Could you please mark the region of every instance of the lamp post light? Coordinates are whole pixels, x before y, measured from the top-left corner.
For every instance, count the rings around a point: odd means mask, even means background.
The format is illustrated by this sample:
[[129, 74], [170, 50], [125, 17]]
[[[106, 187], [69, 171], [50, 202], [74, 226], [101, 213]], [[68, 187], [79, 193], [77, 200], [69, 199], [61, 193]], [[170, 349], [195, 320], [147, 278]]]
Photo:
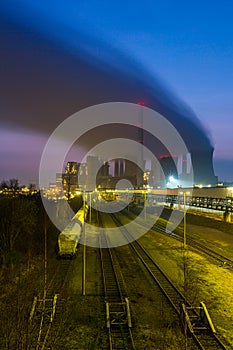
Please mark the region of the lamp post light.
[[187, 234], [186, 229], [186, 192], [184, 192], [183, 195], [183, 201], [184, 217], [184, 239], [183, 246], [185, 250], [186, 248], [186, 232]]
[[129, 204], [129, 189], [127, 189], [127, 199], [126, 200], [128, 204], [127, 208], [129, 213], [130, 210], [129, 207], [130, 202]]
[[186, 249], [187, 243], [186, 245], [187, 241], [186, 238], [187, 234], [187, 230], [186, 215], [186, 195], [189, 195], [190, 193], [191, 192], [187, 192], [183, 191], [185, 192], [180, 192], [181, 195], [183, 195], [183, 210], [184, 214], [183, 223], [183, 248]]
[[144, 218], [145, 222], [147, 218], [146, 209], [146, 190], [144, 190]]
[[86, 194], [85, 189], [84, 187], [83, 196], [83, 200], [84, 214], [83, 231], [83, 265], [82, 282], [82, 295], [85, 296], [86, 294], [86, 232], [85, 224], [86, 200]]
[[[184, 282], [184, 302], [186, 306], [187, 294], [187, 270], [188, 268], [187, 261], [186, 239], [186, 231], [187, 227], [186, 222], [186, 195], [190, 195], [190, 192], [186, 191], [187, 192], [183, 191], [185, 192], [180, 192], [181, 195], [183, 195], [183, 214], [184, 212], [183, 225], [183, 264]], [[185, 320], [185, 350], [188, 349], [187, 327], [186, 319]]]
[[90, 213], [89, 220], [91, 225], [92, 219], [92, 192], [89, 193], [90, 197], [90, 201], [89, 199], [90, 207]]

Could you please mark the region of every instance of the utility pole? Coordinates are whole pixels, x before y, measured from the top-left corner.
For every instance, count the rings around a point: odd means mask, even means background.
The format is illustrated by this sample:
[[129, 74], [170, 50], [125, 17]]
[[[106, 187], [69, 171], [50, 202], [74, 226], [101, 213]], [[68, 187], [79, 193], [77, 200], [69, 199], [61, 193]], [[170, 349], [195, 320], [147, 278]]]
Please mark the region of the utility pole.
[[184, 204], [183, 202], [184, 208], [183, 206], [184, 210], [184, 237], [183, 246], [185, 250], [186, 248], [186, 192], [183, 193], [183, 198]]
[[138, 160], [138, 164], [140, 168], [141, 169], [136, 172], [138, 173], [137, 180], [137, 187], [138, 187], [142, 186], [143, 182], [143, 178], [142, 177], [145, 169], [144, 168], [143, 149], [144, 140], [143, 121], [143, 111], [144, 101], [138, 101], [137, 103], [139, 106], [138, 122], [138, 126], [137, 141], [139, 145]]
[[37, 339], [36, 350], [39, 350], [40, 346], [40, 342], [42, 333], [42, 329], [45, 315], [46, 307], [47, 286], [47, 267], [48, 263], [47, 246], [47, 230], [46, 217], [45, 215], [44, 232], [44, 287], [43, 300], [42, 313], [40, 323], [38, 338]]
[[186, 238], [187, 234], [187, 230], [186, 213], [186, 195], [189, 195], [190, 193], [191, 192], [187, 192], [183, 191], [185, 192], [179, 192], [180, 195], [183, 195], [183, 215], [184, 213], [183, 222], [183, 248], [186, 249], [187, 243]]
[[144, 218], [145, 222], [147, 218], [146, 209], [146, 192], [144, 189]]
[[[189, 192], [184, 192], [186, 191], [180, 193], [183, 194], [183, 210], [184, 216], [183, 223], [183, 264], [184, 282], [184, 298], [185, 298], [184, 302], [186, 306], [187, 298], [187, 268], [188, 270], [187, 261], [188, 263], [187, 256], [187, 243], [186, 239], [187, 231], [186, 233], [187, 228], [186, 217], [186, 195], [188, 195], [191, 193]], [[187, 329], [186, 319], [185, 322], [185, 350], [189, 349], [188, 348], [188, 344]]]
[[83, 266], [82, 283], [82, 295], [85, 296], [86, 294], [86, 238], [85, 225], [86, 207], [86, 195], [85, 190], [84, 188], [83, 196], [83, 200], [84, 214], [83, 231]]
[[89, 219], [91, 225], [92, 219], [92, 192], [90, 192], [90, 214]]

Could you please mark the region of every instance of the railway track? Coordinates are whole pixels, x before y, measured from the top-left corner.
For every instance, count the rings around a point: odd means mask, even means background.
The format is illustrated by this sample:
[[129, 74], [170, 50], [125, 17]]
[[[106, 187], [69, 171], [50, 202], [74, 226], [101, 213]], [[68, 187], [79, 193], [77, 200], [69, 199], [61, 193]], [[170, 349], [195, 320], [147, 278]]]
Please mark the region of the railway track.
[[66, 282], [68, 273], [70, 269], [72, 262], [71, 260], [60, 260], [55, 267], [50, 270], [48, 274], [48, 279], [49, 281], [44, 291], [34, 298], [29, 320], [29, 327], [31, 336], [29, 341], [30, 345], [30, 349], [42, 350], [45, 349], [52, 349], [55, 344], [59, 341], [59, 333], [63, 320], [63, 315], [65, 307], [64, 287]]
[[108, 246], [108, 241], [106, 235], [104, 234], [99, 238], [100, 256], [103, 276], [106, 311], [106, 321], [109, 337], [109, 350], [116, 350], [122, 349], [129, 350], [134, 350], [135, 348], [131, 329], [132, 325], [130, 313], [129, 301], [127, 295], [125, 284], [122, 276], [120, 267], [114, 249], [110, 248], [103, 248]]
[[[192, 339], [198, 347], [199, 349], [204, 350], [208, 349], [219, 350], [226, 350], [227, 348], [221, 341], [216, 334], [207, 327], [204, 323], [199, 321], [200, 317], [195, 308], [194, 308], [188, 303], [186, 299], [179, 291], [171, 281], [154, 261], [150, 255], [138, 241], [134, 241], [129, 244], [133, 250], [145, 267], [153, 279], [160, 288], [162, 292], [169, 301], [176, 312], [180, 317], [182, 306], [184, 310], [184, 316], [183, 318], [185, 330], [189, 326], [189, 332], [192, 337], [188, 340]], [[129, 241], [133, 241], [131, 235], [126, 228], [122, 226], [122, 222], [114, 214], [113, 219], [117, 225], [121, 227], [121, 229], [125, 236]], [[188, 324], [187, 324], [190, 318], [194, 321], [192, 326]], [[186, 314], [185, 314], [188, 309], [189, 311], [189, 319], [186, 318]]]
[[[218, 263], [225, 267], [233, 268], [233, 260], [215, 251], [204, 244], [199, 242], [198, 242], [194, 239], [188, 234], [186, 234], [186, 242], [190, 247], [194, 248], [200, 252], [201, 252], [215, 260]], [[155, 223], [151, 229], [157, 232], [158, 232], [175, 239], [181, 242], [184, 242], [183, 232], [181, 228], [177, 228], [173, 231], [169, 231], [166, 227], [166, 226], [165, 222], [164, 224], [160, 222], [161, 223]], [[124, 211], [124, 215], [135, 219], [135, 215], [132, 214], [127, 211]]]
[[[187, 244], [192, 247], [214, 259], [216, 261], [224, 266], [231, 268], [233, 268], [233, 260], [209, 248], [204, 244], [197, 241], [191, 237], [187, 234], [186, 235]], [[183, 242], [182, 231], [178, 228], [173, 232], [166, 232], [166, 230], [164, 227], [165, 232], [163, 233], [168, 235], [182, 242]], [[156, 224], [154, 228], [155, 230], [156, 228]]]

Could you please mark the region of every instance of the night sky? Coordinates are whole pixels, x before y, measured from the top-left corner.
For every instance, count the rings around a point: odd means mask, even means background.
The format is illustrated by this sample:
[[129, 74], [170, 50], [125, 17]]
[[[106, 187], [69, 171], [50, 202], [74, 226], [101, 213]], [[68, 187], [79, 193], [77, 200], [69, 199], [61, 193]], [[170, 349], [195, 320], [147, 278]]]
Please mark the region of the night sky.
[[[47, 1], [13, 0], [0, 2], [0, 82], [0, 138], [1, 142], [0, 155], [0, 180], [17, 177], [21, 183], [37, 182], [40, 157], [47, 138], [60, 122], [76, 111], [93, 104], [112, 100], [134, 102], [143, 98], [148, 105], [155, 95], [160, 102], [187, 114], [198, 125], [197, 115], [215, 148], [214, 157], [215, 174], [222, 180], [233, 180], [233, 119], [233, 44], [233, 5], [232, 1], [196, 1], [192, 3], [185, 1], [120, 1], [114, 2], [104, 1]], [[109, 81], [115, 82], [109, 86]]]

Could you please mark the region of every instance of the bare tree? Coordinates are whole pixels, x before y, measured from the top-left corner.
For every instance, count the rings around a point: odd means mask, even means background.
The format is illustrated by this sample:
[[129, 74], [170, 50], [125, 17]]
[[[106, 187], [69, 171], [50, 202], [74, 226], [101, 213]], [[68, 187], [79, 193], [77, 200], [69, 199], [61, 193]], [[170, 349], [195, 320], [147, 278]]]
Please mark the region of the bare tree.
[[37, 209], [35, 205], [32, 201], [26, 199], [18, 198], [6, 198], [4, 197], [0, 199], [0, 252], [2, 259], [4, 265], [13, 263], [13, 257], [15, 248], [20, 245], [24, 253], [28, 252], [30, 248], [30, 244], [32, 243], [32, 235], [35, 229], [36, 225], [36, 213]]
[[4, 181], [1, 182], [0, 187], [1, 190], [8, 189], [9, 187], [9, 183], [8, 182], [4, 180]]
[[11, 189], [13, 193], [13, 195], [14, 197], [16, 193], [19, 188], [19, 183], [18, 179], [14, 178], [10, 178], [12, 179], [9, 179], [9, 189]]

